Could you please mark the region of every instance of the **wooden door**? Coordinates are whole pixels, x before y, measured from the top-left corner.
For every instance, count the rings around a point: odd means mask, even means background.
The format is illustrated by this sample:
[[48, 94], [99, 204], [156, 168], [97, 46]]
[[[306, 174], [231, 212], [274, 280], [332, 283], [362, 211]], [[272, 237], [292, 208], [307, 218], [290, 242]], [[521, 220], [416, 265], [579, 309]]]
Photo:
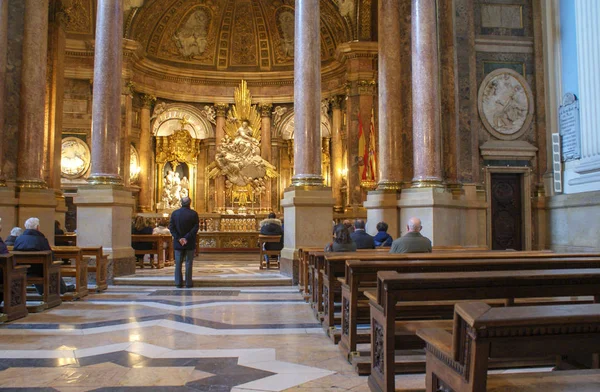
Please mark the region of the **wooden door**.
[[522, 190], [522, 175], [515, 173], [492, 173], [491, 178], [491, 200], [492, 250], [502, 250], [506, 249], [523, 250], [523, 243]]

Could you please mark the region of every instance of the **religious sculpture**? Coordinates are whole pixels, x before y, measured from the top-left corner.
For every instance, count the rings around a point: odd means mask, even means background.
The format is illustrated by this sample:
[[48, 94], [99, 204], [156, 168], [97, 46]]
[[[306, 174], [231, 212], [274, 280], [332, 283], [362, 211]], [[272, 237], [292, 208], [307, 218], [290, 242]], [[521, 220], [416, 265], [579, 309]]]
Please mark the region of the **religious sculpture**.
[[163, 180], [163, 188], [161, 196], [161, 202], [164, 209], [173, 209], [181, 207], [181, 198], [189, 196], [189, 181], [186, 176], [181, 177], [180, 173], [172, 170], [168, 170], [167, 174]]
[[78, 138], [74, 137], [67, 137], [62, 140], [61, 157], [61, 172], [62, 176], [71, 179], [77, 178], [83, 176], [88, 169], [90, 164], [91, 156], [89, 148], [85, 142]]
[[251, 95], [244, 80], [239, 88], [235, 91], [236, 104], [232, 108], [225, 128], [226, 134], [217, 149], [215, 160], [209, 167], [209, 178], [215, 178], [220, 175], [226, 176], [226, 186], [244, 197], [239, 198], [240, 205], [247, 203], [248, 197], [253, 199], [253, 195], [264, 193], [266, 189], [265, 178], [278, 176], [274, 166], [260, 156], [260, 131], [261, 119], [256, 107], [251, 104]]
[[210, 17], [205, 10], [199, 9], [191, 14], [183, 26], [174, 33], [173, 38], [180, 54], [186, 59], [190, 60], [197, 56], [201, 56], [206, 51], [208, 30], [210, 22]]
[[284, 58], [292, 58], [294, 55], [294, 41], [295, 27], [294, 14], [290, 11], [285, 10], [279, 14], [279, 23], [281, 38], [281, 49]]
[[527, 129], [531, 121], [531, 117], [533, 109], [532, 98], [528, 85], [521, 75], [509, 69], [499, 69], [489, 74], [484, 81], [481, 86], [479, 94], [479, 108], [481, 117], [486, 129], [495, 136], [501, 139], [506, 140], [517, 138], [521, 133]]

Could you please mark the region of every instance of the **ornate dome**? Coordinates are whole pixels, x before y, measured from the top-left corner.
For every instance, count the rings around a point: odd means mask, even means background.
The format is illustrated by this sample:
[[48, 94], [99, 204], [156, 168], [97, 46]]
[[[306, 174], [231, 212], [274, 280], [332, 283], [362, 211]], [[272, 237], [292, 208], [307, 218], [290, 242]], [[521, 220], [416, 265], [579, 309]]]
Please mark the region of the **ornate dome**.
[[[289, 71], [293, 69], [294, 40], [294, 0], [146, 0], [142, 7], [134, 9], [127, 22], [126, 37], [139, 42], [149, 60], [171, 66], [193, 70], [205, 70], [238, 72], [269, 71]], [[351, 27], [345, 18], [341, 15], [335, 0], [321, 0], [321, 54], [323, 63], [334, 60], [336, 46], [352, 39]]]

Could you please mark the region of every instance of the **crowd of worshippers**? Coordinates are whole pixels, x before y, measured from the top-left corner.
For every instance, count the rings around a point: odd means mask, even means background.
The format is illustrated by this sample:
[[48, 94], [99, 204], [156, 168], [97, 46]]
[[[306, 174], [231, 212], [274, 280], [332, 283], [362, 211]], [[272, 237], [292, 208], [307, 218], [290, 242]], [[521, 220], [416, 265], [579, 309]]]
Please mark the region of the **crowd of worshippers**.
[[352, 252], [358, 249], [374, 249], [378, 247], [390, 247], [390, 253], [427, 253], [432, 251], [432, 246], [431, 241], [420, 233], [422, 229], [421, 219], [414, 217], [409, 219], [406, 228], [407, 232], [403, 235], [395, 240], [387, 232], [388, 228], [388, 224], [384, 222], [379, 222], [376, 227], [378, 233], [374, 236], [369, 235], [365, 229], [366, 225], [364, 220], [360, 219], [356, 219], [353, 224], [350, 220], [346, 220], [334, 226], [333, 231], [334, 240], [325, 246], [325, 251], [334, 252]]
[[[25, 231], [19, 227], [12, 228], [10, 234], [4, 242], [0, 236], [0, 254], [8, 253], [7, 246], [13, 246], [13, 250], [26, 252], [33, 251], [47, 251], [52, 249], [46, 237], [40, 230], [40, 220], [35, 217], [31, 217], [24, 222]], [[39, 276], [43, 274], [43, 266], [34, 264], [29, 267], [27, 273], [33, 276]], [[75, 285], [67, 285], [62, 277], [60, 283], [60, 293], [63, 294], [75, 291]], [[60, 223], [55, 220], [55, 234], [65, 234], [60, 228]], [[34, 286], [39, 294], [43, 296], [43, 285], [37, 284]], [[2, 231], [1, 220], [0, 218], [0, 232]]]

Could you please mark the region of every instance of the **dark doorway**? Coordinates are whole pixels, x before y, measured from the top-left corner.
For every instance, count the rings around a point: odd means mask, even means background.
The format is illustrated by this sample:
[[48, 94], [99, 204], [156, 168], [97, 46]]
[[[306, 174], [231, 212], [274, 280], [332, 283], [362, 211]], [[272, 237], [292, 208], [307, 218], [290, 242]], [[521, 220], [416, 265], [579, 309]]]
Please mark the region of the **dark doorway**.
[[523, 250], [522, 186], [522, 174], [514, 173], [491, 173], [491, 215], [492, 237], [492, 250], [502, 250], [506, 249]]

